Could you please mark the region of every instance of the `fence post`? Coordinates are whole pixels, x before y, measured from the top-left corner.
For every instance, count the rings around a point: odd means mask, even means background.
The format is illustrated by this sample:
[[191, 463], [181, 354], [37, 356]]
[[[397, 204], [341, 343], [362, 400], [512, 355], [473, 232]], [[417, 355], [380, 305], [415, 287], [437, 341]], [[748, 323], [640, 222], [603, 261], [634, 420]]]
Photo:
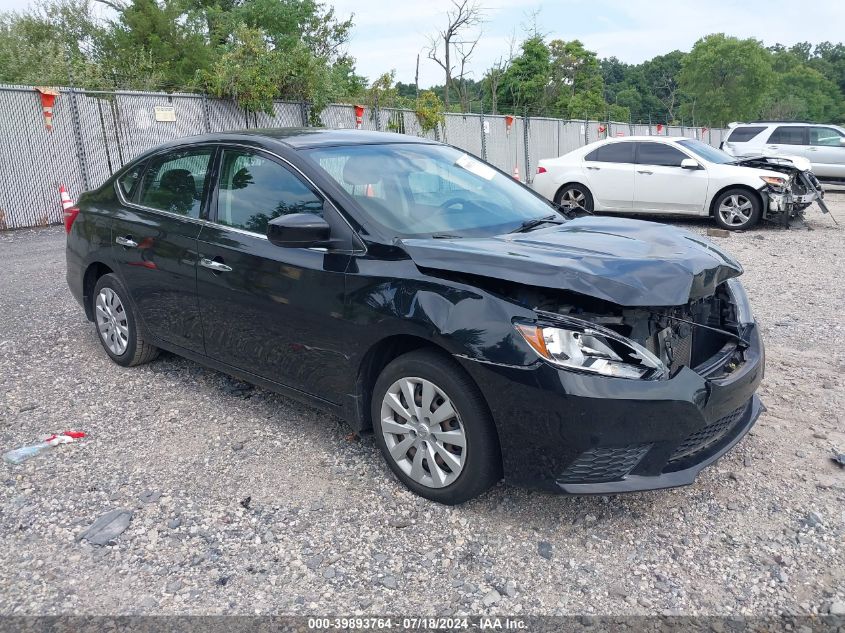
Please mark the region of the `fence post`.
[[310, 127], [310, 104], [305, 101], [300, 102], [300, 107], [303, 127]]
[[206, 133], [210, 133], [211, 131], [210, 121], [209, 106], [207, 95], [204, 91], [202, 97], [202, 103], [204, 122], [205, 129]]
[[525, 162], [525, 182], [528, 183], [532, 182], [531, 172], [530, 153], [529, 155], [530, 139], [529, 132], [530, 120], [527, 108], [524, 111], [523, 121], [524, 121], [523, 127]]
[[72, 121], [77, 147], [80, 164], [80, 171], [83, 187], [86, 191], [90, 189], [90, 184], [83, 142], [75, 88], [71, 85], [70, 89], [70, 100]]
[[485, 130], [485, 122], [483, 110], [483, 106], [482, 105], [480, 116], [479, 118], [480, 122], [481, 144], [481, 156], [484, 161], [487, 161], [487, 142]]

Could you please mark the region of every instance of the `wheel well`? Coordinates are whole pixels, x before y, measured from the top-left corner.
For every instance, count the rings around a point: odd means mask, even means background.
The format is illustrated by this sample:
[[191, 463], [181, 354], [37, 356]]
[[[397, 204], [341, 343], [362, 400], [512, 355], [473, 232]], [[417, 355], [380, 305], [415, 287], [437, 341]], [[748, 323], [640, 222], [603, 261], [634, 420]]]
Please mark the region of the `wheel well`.
[[710, 217], [715, 216], [716, 203], [719, 197], [725, 192], [732, 189], [738, 189], [746, 191], [753, 195], [760, 205], [761, 209], [761, 212], [764, 211], [763, 206], [764, 203], [759, 191], [753, 189], [753, 188], [746, 185], [730, 185], [722, 188], [712, 197], [709, 212]]
[[575, 181], [570, 181], [560, 186], [555, 193], [553, 200], [557, 203], [559, 200], [560, 194], [568, 187], [573, 185], [577, 185], [584, 188], [592, 196], [590, 189], [586, 185], [581, 182]]
[[83, 291], [84, 307], [86, 315], [89, 321], [93, 321], [94, 317], [91, 305], [91, 299], [96, 284], [101, 276], [114, 272], [108, 266], [100, 262], [94, 262], [88, 266], [84, 274], [83, 281]]

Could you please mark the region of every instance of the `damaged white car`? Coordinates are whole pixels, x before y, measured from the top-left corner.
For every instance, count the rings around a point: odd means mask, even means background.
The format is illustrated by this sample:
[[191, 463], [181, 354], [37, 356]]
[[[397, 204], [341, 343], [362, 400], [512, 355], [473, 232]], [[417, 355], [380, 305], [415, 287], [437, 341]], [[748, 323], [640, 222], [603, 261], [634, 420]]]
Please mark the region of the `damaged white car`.
[[823, 190], [810, 169], [810, 162], [800, 157], [761, 157], [739, 159], [695, 139], [679, 137], [632, 136], [596, 142], [554, 159], [540, 160], [533, 186], [536, 191], [565, 208], [602, 212], [712, 216], [717, 224], [729, 230], [749, 229], [762, 219], [787, 225], [815, 201], [827, 213], [823, 198]]

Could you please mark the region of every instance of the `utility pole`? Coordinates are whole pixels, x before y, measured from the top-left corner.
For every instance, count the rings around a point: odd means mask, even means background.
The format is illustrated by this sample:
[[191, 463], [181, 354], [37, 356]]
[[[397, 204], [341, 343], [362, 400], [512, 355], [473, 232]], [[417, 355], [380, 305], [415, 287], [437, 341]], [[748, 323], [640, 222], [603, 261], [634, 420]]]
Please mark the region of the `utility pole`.
[[419, 99], [419, 68], [420, 56], [418, 52], [416, 62], [415, 84], [416, 94], [416, 98]]

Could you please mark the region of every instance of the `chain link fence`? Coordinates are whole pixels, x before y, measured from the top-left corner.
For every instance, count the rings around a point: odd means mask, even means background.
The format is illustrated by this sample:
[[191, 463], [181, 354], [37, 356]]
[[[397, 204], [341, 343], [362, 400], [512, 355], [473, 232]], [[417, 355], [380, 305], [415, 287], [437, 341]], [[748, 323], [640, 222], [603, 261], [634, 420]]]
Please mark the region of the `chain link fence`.
[[[247, 112], [232, 102], [189, 93], [166, 93], [86, 91], [62, 87], [54, 104], [52, 132], [46, 129], [39, 93], [32, 87], [0, 84], [0, 181], [0, 230], [48, 225], [63, 221], [58, 189], [63, 183], [75, 200], [81, 192], [95, 188], [138, 155], [165, 142], [191, 135], [250, 128], [308, 127], [310, 118], [309, 104], [278, 101], [273, 104], [273, 114]], [[424, 133], [414, 112], [408, 110], [365, 107], [361, 128], [388, 131], [424, 137], [448, 143], [490, 162], [507, 173], [529, 183], [540, 159], [555, 157], [602, 138], [633, 135], [661, 135], [694, 137], [718, 147], [725, 130], [593, 121], [478, 114], [446, 114], [442, 125]], [[354, 106], [334, 104], [320, 112], [321, 125], [332, 128], [355, 128], [356, 124]]]

